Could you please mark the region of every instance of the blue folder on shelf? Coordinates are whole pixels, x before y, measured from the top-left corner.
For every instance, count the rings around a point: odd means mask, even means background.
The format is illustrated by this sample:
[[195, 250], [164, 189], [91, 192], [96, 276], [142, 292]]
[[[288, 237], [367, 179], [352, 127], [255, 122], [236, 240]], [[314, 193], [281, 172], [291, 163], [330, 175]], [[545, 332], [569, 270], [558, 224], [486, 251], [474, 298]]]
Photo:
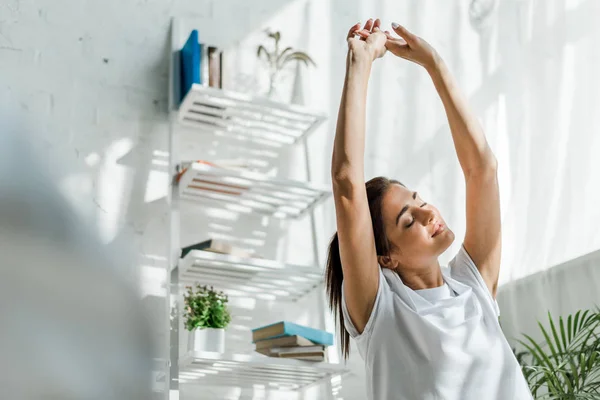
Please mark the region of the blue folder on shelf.
[[202, 47], [198, 40], [198, 31], [193, 29], [180, 52], [181, 78], [181, 102], [194, 83], [201, 84], [201, 79], [200, 68]]
[[328, 332], [303, 326], [286, 321], [282, 321], [277, 323], [257, 328], [252, 330], [253, 338], [254, 343], [261, 340], [271, 339], [279, 337], [297, 335], [313, 342], [313, 343], [328, 346], [333, 345], [333, 335]]

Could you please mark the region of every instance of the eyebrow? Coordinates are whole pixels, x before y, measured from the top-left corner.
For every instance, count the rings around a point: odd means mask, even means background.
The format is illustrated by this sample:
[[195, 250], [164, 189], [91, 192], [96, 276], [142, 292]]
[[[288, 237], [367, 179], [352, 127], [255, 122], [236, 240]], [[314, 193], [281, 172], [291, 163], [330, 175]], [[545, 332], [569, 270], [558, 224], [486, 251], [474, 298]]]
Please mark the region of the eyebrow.
[[[404, 213], [408, 210], [409, 206], [407, 205], [405, 205], [399, 213], [396, 218], [396, 225], [397, 225], [399, 220]], [[413, 194], [412, 198], [415, 199], [418, 193], [415, 191]]]

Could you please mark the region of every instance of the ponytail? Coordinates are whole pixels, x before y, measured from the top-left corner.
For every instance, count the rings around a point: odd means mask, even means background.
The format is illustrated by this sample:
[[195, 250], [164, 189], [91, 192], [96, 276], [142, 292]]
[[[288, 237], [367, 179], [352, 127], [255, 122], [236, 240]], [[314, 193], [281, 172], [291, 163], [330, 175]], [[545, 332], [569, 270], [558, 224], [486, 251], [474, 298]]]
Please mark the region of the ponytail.
[[333, 312], [339, 326], [340, 332], [340, 341], [343, 358], [347, 359], [349, 355], [350, 345], [350, 336], [346, 329], [342, 309], [342, 291], [343, 273], [339, 247], [339, 241], [337, 231], [333, 236], [329, 244], [325, 278], [326, 288], [330, 310]]

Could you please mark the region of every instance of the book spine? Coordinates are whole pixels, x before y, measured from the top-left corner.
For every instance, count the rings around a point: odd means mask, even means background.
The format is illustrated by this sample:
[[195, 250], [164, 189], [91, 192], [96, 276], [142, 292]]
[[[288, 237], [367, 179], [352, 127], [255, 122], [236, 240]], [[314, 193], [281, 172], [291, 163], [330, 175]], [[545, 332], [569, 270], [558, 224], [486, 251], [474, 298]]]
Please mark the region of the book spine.
[[200, 83], [200, 59], [198, 38], [198, 34], [197, 30], [193, 30], [186, 41], [180, 52], [180, 102], [184, 98], [194, 83]]
[[[280, 321], [272, 324], [253, 329], [252, 332], [252, 339], [253, 343], [263, 340], [272, 339], [278, 338], [284, 336], [288, 336], [283, 333], [285, 328], [284, 322]], [[273, 329], [273, 334], [269, 336], [264, 336], [264, 331], [268, 328]], [[276, 325], [278, 325], [277, 330], [274, 329]]]
[[187, 254], [193, 250], [202, 250], [208, 248], [210, 248], [212, 243], [212, 239], [210, 239], [205, 241], [187, 246], [183, 248], [182, 249], [180, 258], [184, 258]]
[[223, 87], [223, 51], [222, 51], [220, 52], [219, 53], [219, 82], [218, 86], [221, 90]]
[[301, 347], [297, 346], [289, 347], [275, 347], [270, 349], [271, 353], [286, 354], [302, 354], [320, 352], [324, 351], [325, 346], [321, 345], [319, 346], [309, 346]]
[[215, 47], [208, 47], [208, 79], [209, 79], [208, 83], [210, 87], [220, 88], [220, 59], [218, 49]]
[[200, 54], [200, 83], [205, 86], [207, 86], [209, 82], [209, 68], [208, 47], [206, 44], [202, 44]]

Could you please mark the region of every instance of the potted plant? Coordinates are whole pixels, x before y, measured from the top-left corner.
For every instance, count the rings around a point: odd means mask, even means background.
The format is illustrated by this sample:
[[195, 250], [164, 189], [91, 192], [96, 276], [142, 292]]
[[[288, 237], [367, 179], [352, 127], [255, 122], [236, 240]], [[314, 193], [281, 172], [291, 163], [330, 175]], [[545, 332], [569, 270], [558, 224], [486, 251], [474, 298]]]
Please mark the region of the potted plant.
[[281, 51], [280, 46], [281, 35], [280, 32], [273, 32], [267, 31], [267, 35], [274, 41], [273, 51], [269, 52], [263, 44], [257, 47], [257, 56], [259, 59], [263, 59], [268, 63], [269, 69], [270, 82], [268, 96], [271, 98], [276, 97], [279, 80], [281, 73], [288, 64], [295, 61], [301, 61], [308, 67], [311, 63], [313, 66], [317, 66], [310, 56], [304, 52], [295, 50], [291, 47], [287, 47]]
[[187, 291], [184, 295], [185, 313], [184, 313], [186, 329], [190, 332], [189, 337], [189, 351], [201, 351], [224, 352], [224, 331], [231, 319], [229, 311], [227, 307], [228, 297], [222, 292], [217, 292], [211, 287], [204, 285], [196, 284], [195, 289], [191, 286], [186, 286]]
[[561, 316], [557, 322], [548, 313], [549, 329], [538, 323], [544, 340], [539, 342], [528, 335], [524, 335], [525, 340], [519, 341], [526, 350], [516, 354], [532, 393], [536, 399], [595, 399], [600, 398], [600, 309], [579, 311], [573, 315], [569, 315], [565, 321]]

